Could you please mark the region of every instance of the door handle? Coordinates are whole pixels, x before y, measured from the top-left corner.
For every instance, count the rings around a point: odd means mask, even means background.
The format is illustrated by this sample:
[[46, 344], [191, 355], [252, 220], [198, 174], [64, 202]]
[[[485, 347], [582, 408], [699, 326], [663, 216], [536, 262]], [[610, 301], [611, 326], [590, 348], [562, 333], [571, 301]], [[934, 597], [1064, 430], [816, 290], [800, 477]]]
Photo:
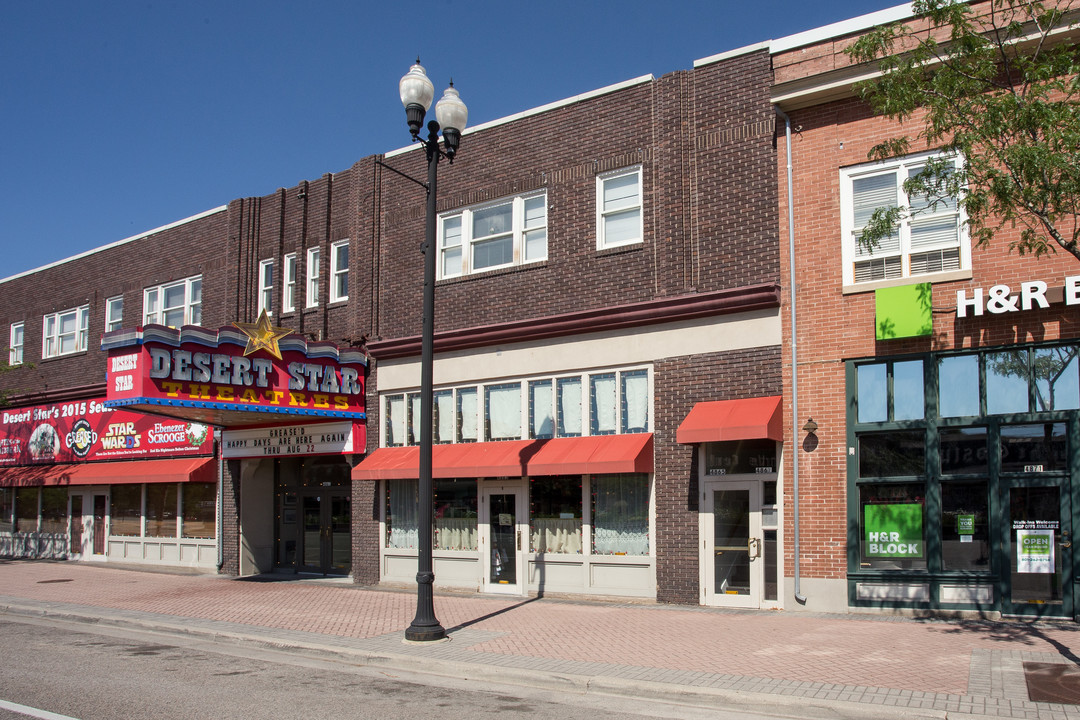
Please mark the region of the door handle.
[[748, 548], [749, 560], [753, 560], [759, 558], [761, 555], [761, 541], [757, 538], [749, 538], [748, 543]]
[[516, 534], [516, 539], [517, 551], [521, 552], [521, 531], [517, 529]]

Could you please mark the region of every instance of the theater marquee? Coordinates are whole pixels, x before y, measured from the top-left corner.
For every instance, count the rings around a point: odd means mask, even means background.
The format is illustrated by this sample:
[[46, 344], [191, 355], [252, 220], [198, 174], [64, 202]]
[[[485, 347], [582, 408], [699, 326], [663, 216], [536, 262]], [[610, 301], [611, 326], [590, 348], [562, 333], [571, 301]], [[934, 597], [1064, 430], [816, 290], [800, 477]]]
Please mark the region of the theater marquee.
[[[364, 421], [365, 417], [365, 375], [367, 360], [363, 352], [353, 348], [340, 349], [332, 343], [305, 341], [301, 336], [270, 326], [264, 315], [257, 324], [240, 324], [215, 331], [193, 326], [176, 329], [153, 325], [131, 331], [120, 330], [104, 335], [102, 346], [108, 353], [106, 406], [135, 408], [147, 412], [198, 420], [220, 426], [235, 428], [286, 422]], [[356, 446], [365, 446], [362, 437]]]

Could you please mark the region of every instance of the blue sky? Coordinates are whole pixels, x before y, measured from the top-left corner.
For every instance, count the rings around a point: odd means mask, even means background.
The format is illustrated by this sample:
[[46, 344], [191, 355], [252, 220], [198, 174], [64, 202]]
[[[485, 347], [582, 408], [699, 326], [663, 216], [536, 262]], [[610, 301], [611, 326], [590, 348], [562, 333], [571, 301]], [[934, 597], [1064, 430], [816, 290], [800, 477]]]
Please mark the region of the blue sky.
[[396, 84], [418, 54], [436, 86], [436, 99], [452, 77], [468, 107], [471, 126], [639, 76], [692, 68], [693, 60], [898, 5], [898, 0], [619, 1], [557, 0], [542, 2], [439, 0], [429, 3], [380, 3], [359, 1], [99, 0], [7, 0], [0, 17], [0, 278], [22, 272], [195, 215], [240, 197], [259, 196], [350, 167], [358, 158], [407, 146], [409, 139]]

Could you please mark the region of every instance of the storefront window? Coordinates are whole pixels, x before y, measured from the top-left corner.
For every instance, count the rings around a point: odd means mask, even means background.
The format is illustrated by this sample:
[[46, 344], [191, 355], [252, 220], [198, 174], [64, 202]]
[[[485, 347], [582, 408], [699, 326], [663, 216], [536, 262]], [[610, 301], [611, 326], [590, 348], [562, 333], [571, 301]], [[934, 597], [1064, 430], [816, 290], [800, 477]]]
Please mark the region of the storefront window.
[[1001, 429], [1001, 471], [1006, 472], [1019, 472], [1034, 473], [1065, 470], [1067, 466], [1067, 438], [1065, 423], [1041, 423], [1035, 424], [1004, 426]]
[[37, 532], [38, 528], [38, 502], [39, 488], [19, 488], [16, 492], [16, 511], [15, 528], [16, 532], [28, 533]]
[[386, 512], [386, 547], [398, 549], [414, 549], [418, 547], [418, 484], [416, 480], [387, 480], [388, 494]]
[[146, 537], [159, 537], [176, 538], [177, 534], [178, 487], [176, 483], [156, 483], [147, 485], [146, 500]]
[[111, 485], [110, 500], [110, 535], [141, 536], [142, 504], [142, 486], [138, 484], [131, 485]]
[[887, 405], [888, 396], [887, 389], [887, 366], [884, 362], [857, 366], [857, 377], [858, 421], [863, 423], [870, 422], [884, 422], [888, 420]]
[[986, 392], [987, 414], [996, 414], [1026, 413], [1029, 409], [1028, 394], [1028, 379], [1029, 375], [1028, 360], [1029, 352], [1025, 349], [1021, 350], [992, 353], [986, 354]]
[[1033, 373], [1035, 380], [1036, 411], [1069, 410], [1080, 408], [1080, 375], [1078, 375], [1078, 349], [1075, 345], [1061, 347], [1035, 349]]
[[532, 381], [528, 383], [529, 401], [529, 437], [538, 439], [554, 438], [554, 419], [553, 384], [551, 380], [542, 381]]
[[989, 471], [988, 458], [987, 431], [985, 427], [973, 427], [969, 428], [940, 428], [940, 461], [942, 474], [948, 475], [969, 474], [985, 474]]
[[649, 395], [647, 370], [642, 370], [621, 372], [622, 432], [627, 433], [642, 433], [648, 431], [648, 401]]
[[543, 477], [533, 479], [530, 485], [531, 523], [530, 540], [531, 551], [538, 553], [557, 553], [580, 554], [582, 550], [581, 534], [582, 522], [582, 489], [580, 476], [563, 477]]
[[485, 387], [485, 418], [487, 425], [487, 439], [492, 440], [521, 439], [521, 387], [520, 383], [500, 385], [492, 385]]
[[893, 380], [894, 420], [900, 421], [915, 420], [922, 420], [925, 416], [925, 408], [924, 393], [925, 383], [922, 360], [913, 360], [893, 363]]
[[648, 476], [644, 474], [617, 474], [613, 475], [600, 475], [592, 477], [592, 553], [602, 555], [633, 555], [644, 556], [649, 554], [649, 487]]
[[615, 434], [618, 430], [618, 421], [616, 413], [617, 386], [614, 372], [590, 375], [591, 434], [596, 435]]
[[476, 387], [457, 390], [457, 418], [458, 442], [476, 442], [478, 438], [478, 396]]
[[212, 483], [188, 483], [183, 487], [182, 500], [182, 537], [187, 538], [212, 539], [216, 537], [216, 485]]
[[433, 393], [433, 443], [453, 443], [455, 438], [455, 427], [454, 396], [452, 390], [441, 390]]
[[859, 453], [859, 476], [865, 478], [882, 477], [897, 477], [923, 475], [925, 471], [925, 431], [919, 430], [860, 434], [858, 439]]
[[942, 357], [939, 362], [939, 413], [941, 417], [964, 417], [980, 415], [979, 368], [977, 355]]
[[436, 550], [458, 550], [473, 551], [477, 550], [478, 515], [477, 482], [473, 478], [460, 480], [434, 480], [434, 546]]
[[741, 474], [768, 474], [776, 472], [776, 442], [771, 440], [754, 439], [735, 441], [705, 443], [705, 474], [709, 476]]
[[569, 378], [559, 378], [556, 382], [557, 424], [558, 437], [574, 437], [582, 435], [582, 388], [580, 376]]
[[880, 483], [860, 485], [860, 509], [859, 516], [860, 530], [861, 564], [864, 569], [893, 570], [926, 569], [924, 512], [925, 504], [925, 487], [923, 483]]
[[0, 490], [0, 532], [12, 532], [13, 528], [14, 489], [3, 487]]
[[42, 489], [41, 516], [41, 533], [66, 534], [68, 530], [67, 514], [68, 492], [67, 488], [61, 487], [47, 487]]
[[984, 480], [970, 482], [946, 482], [941, 485], [942, 503], [942, 565], [945, 570], [989, 570], [990, 564], [989, 524], [988, 513], [988, 483]]

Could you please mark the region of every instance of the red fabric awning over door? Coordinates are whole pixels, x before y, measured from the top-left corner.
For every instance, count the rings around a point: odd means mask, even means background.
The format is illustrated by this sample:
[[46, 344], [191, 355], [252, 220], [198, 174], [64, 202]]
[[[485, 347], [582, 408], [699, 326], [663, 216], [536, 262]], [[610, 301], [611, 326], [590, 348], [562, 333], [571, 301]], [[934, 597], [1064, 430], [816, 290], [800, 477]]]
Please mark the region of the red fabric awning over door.
[[770, 396], [747, 399], [696, 403], [677, 430], [676, 439], [679, 444], [756, 439], [770, 439], [778, 441], [783, 440], [782, 415], [782, 396]]
[[[648, 473], [653, 471], [653, 436], [649, 433], [638, 434], [477, 443], [466, 443], [433, 446], [433, 477], [440, 478], [545, 476], [568, 474], [592, 474], [638, 472]], [[405, 479], [418, 477], [419, 447], [396, 447], [377, 449], [353, 469], [352, 478], [360, 480]]]
[[14, 467], [0, 469], [0, 487], [64, 486], [180, 482], [217, 482], [216, 459], [205, 457], [117, 462], [101, 462], [70, 464]]

